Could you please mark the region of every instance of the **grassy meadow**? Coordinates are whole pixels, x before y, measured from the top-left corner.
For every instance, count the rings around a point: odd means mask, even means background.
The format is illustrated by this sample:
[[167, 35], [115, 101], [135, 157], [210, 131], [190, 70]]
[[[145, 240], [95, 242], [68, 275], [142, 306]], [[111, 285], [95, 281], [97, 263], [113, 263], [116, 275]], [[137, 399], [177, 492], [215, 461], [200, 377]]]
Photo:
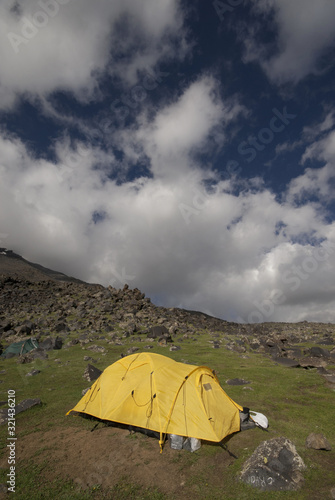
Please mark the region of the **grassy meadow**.
[[[183, 497], [161, 489], [158, 481], [156, 487], [145, 487], [134, 480], [130, 474], [115, 478], [114, 484], [109, 489], [98, 483], [83, 490], [60, 469], [55, 474], [55, 462], [52, 457], [57, 447], [57, 438], [62, 430], [84, 431], [90, 433], [94, 423], [85, 419], [64, 415], [80, 400], [82, 390], [90, 385], [83, 377], [84, 370], [88, 362], [83, 360], [84, 356], [91, 356], [96, 362], [88, 361], [102, 370], [120, 358], [130, 346], [136, 346], [143, 350], [145, 345], [152, 345], [150, 352], [166, 355], [178, 361], [199, 365], [206, 365], [215, 370], [222, 386], [229, 396], [238, 403], [265, 414], [269, 421], [269, 429], [267, 433], [257, 428], [235, 434], [227, 442], [228, 450], [236, 456], [227, 467], [219, 469], [221, 461], [227, 458], [228, 452], [217, 445], [203, 443], [202, 448], [193, 454], [183, 450], [171, 455], [171, 465], [185, 472], [185, 487], [191, 491], [194, 499], [243, 499], [272, 498], [309, 499], [330, 498], [330, 491], [335, 485], [335, 392], [329, 388], [315, 369], [288, 368], [275, 364], [269, 357], [251, 352], [239, 354], [225, 348], [226, 338], [224, 332], [220, 335], [222, 340], [221, 349], [213, 349], [209, 342], [214, 337], [200, 332], [195, 340], [190, 339], [176, 340], [176, 344], [181, 346], [181, 350], [170, 352], [169, 346], [163, 347], [154, 342], [133, 342], [131, 337], [123, 340], [125, 345], [115, 345], [95, 339], [93, 343], [104, 346], [108, 352], [104, 355], [91, 352], [79, 344], [67, 349], [49, 351], [47, 360], [37, 360], [28, 364], [18, 364], [16, 358], [0, 361], [0, 401], [7, 401], [8, 389], [16, 390], [16, 403], [28, 398], [41, 398], [42, 404], [16, 416], [16, 498], [23, 499], [55, 498], [60, 499], [149, 499], [171, 500]], [[305, 483], [298, 492], [262, 492], [240, 482], [237, 476], [244, 462], [262, 441], [283, 435], [293, 441], [307, 468], [304, 473]], [[332, 451], [318, 451], [305, 448], [306, 437], [312, 432], [323, 433], [332, 445]], [[1, 449], [0, 483], [6, 483], [8, 449], [7, 444], [8, 430], [5, 424], [0, 427]], [[20, 456], [20, 442], [35, 436], [39, 443], [29, 456], [29, 450], [25, 449], [24, 457]], [[251, 382], [243, 386], [226, 385], [226, 380], [238, 377]], [[136, 441], [140, 446], [145, 444], [142, 435], [129, 435], [129, 445]], [[54, 445], [50, 438], [44, 443], [43, 436], [55, 430]], [[25, 376], [34, 368], [42, 372], [35, 376]], [[162, 460], [166, 449], [160, 456], [158, 443], [156, 461]], [[50, 458], [41, 461], [41, 456]], [[47, 480], [50, 474], [52, 481]], [[144, 464], [138, 463], [139, 468]]]

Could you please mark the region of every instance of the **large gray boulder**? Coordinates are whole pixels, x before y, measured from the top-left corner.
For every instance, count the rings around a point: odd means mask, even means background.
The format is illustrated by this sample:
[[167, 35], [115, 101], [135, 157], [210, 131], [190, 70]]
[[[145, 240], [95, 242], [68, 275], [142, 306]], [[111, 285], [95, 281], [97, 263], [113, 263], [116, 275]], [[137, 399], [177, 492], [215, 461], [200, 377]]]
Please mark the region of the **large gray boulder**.
[[284, 491], [297, 490], [302, 484], [304, 480], [302, 472], [306, 467], [302, 459], [298, 454], [294, 445], [290, 440], [284, 437], [280, 437], [265, 441], [259, 445], [251, 457], [244, 464], [241, 474], [241, 480], [252, 486], [264, 491]]

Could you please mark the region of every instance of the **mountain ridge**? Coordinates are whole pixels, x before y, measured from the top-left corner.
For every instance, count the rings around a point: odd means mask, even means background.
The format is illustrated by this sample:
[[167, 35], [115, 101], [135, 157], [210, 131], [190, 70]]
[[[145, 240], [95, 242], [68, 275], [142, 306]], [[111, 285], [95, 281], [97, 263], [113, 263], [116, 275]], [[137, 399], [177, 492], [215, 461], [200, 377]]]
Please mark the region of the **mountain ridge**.
[[29, 276], [31, 281], [42, 280], [47, 278], [52, 280], [79, 283], [85, 284], [89, 285], [89, 284], [75, 277], [69, 276], [64, 273], [50, 269], [39, 264], [29, 261], [20, 255], [11, 250], [4, 248], [0, 248], [0, 274], [17, 275], [23, 274]]

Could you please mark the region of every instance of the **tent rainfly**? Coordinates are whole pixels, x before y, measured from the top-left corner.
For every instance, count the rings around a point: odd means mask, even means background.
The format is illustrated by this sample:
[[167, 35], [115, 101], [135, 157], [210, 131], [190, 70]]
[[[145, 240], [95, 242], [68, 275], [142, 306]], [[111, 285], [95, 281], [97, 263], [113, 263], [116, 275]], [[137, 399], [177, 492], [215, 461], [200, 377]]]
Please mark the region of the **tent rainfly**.
[[220, 443], [227, 435], [240, 430], [240, 412], [243, 408], [232, 400], [221, 387], [217, 377], [211, 369], [205, 366], [198, 366], [180, 363], [159, 354], [137, 353], [123, 358], [106, 368], [74, 408], [66, 414], [76, 412], [89, 415], [100, 419], [129, 425], [151, 430], [159, 433], [161, 452], [167, 434], [172, 434]]
[[35, 339], [31, 338], [29, 338], [29, 339], [10, 344], [1, 355], [1, 357], [5, 358], [9, 358], [13, 357], [17, 355], [21, 355], [29, 352], [34, 349], [38, 348], [38, 343]]

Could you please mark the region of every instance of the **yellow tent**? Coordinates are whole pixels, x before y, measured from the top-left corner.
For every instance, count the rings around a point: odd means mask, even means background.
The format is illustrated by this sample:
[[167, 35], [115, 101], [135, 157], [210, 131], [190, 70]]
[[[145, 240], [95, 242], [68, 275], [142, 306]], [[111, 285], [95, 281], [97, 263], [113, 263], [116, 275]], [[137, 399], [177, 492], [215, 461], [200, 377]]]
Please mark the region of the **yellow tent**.
[[239, 411], [244, 409], [232, 400], [222, 389], [216, 376], [208, 367], [191, 365], [180, 363], [162, 355], [146, 353], [138, 353], [123, 358], [106, 368], [89, 390], [72, 410], [67, 413], [80, 412], [102, 419], [152, 430], [159, 433], [161, 450], [167, 433], [216, 442], [220, 442], [228, 435], [240, 430], [240, 422]]

